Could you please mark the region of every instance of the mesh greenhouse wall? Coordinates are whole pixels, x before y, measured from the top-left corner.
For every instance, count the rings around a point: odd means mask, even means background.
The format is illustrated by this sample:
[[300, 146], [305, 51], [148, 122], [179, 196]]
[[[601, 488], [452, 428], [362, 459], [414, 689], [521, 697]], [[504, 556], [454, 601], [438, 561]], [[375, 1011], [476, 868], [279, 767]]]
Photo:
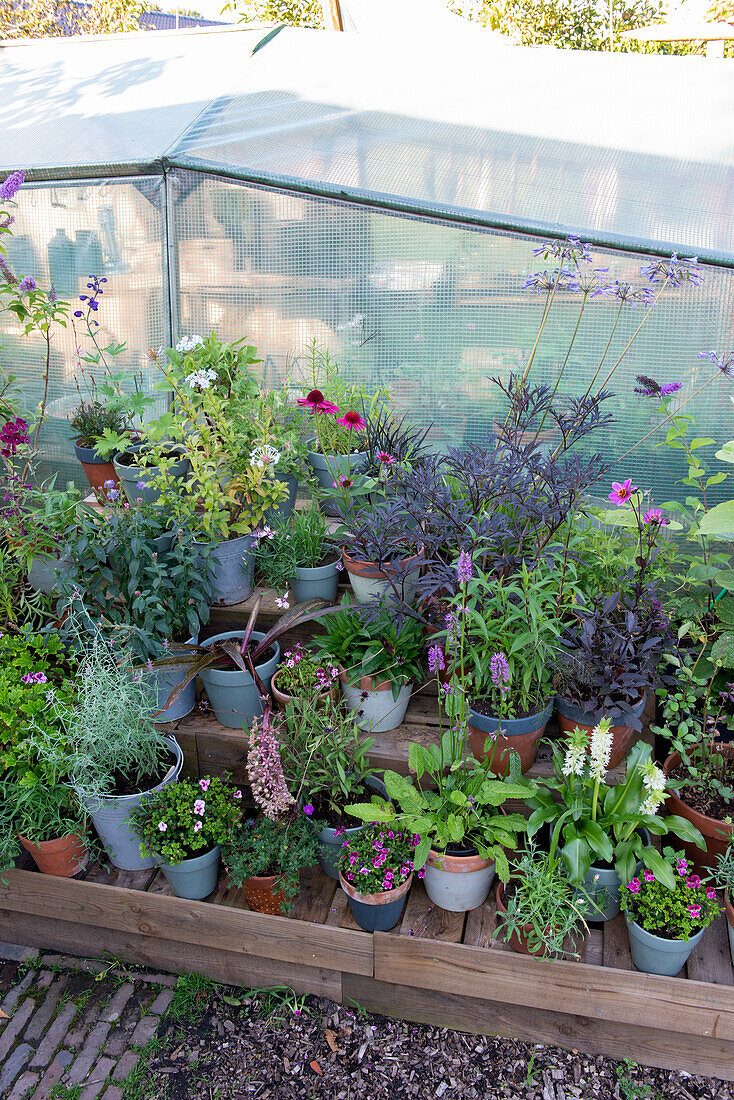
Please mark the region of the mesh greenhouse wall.
[[[388, 387], [396, 410], [429, 427], [436, 448], [488, 438], [502, 408], [491, 380], [522, 369], [537, 332], [545, 298], [522, 288], [525, 280], [540, 264], [531, 254], [540, 237], [387, 212], [373, 206], [246, 184], [207, 173], [172, 167], [165, 175], [32, 185], [22, 191], [9, 260], [18, 273], [30, 274], [72, 299], [83, 291], [87, 274], [104, 274], [109, 281], [100, 314], [99, 341], [127, 343], [120, 362], [128, 371], [149, 370], [146, 351], [181, 335], [216, 330], [222, 340], [245, 336], [259, 348], [266, 385], [297, 384], [303, 372], [303, 348], [311, 337], [330, 350], [349, 372], [369, 385]], [[634, 393], [635, 374], [682, 382], [684, 399], [715, 373], [699, 350], [730, 350], [734, 309], [734, 270], [705, 264], [703, 286], [667, 290], [612, 382], [615, 425], [595, 444], [616, 460], [652, 425], [651, 408]], [[76, 402], [81, 334], [70, 329], [54, 341], [50, 389], [50, 419], [43, 438], [50, 467], [83, 483], [73, 457], [66, 418]], [[598, 298], [587, 306], [559, 393], [573, 395], [585, 390], [597, 369], [617, 313], [615, 301]], [[555, 382], [578, 317], [578, 295], [560, 295], [533, 366], [532, 381]], [[652, 488], [658, 501], [682, 494], [676, 482], [683, 472], [668, 450], [655, 449], [656, 435], [614, 470]], [[24, 338], [6, 315], [0, 323], [1, 365], [18, 375], [30, 405], [40, 398], [42, 346]], [[728, 378], [716, 378], [686, 410], [697, 416], [699, 433], [724, 441], [734, 436]], [[600, 248], [593, 257], [615, 279], [636, 281], [648, 255]], [[605, 360], [612, 364], [640, 324], [642, 311], [624, 307]]]

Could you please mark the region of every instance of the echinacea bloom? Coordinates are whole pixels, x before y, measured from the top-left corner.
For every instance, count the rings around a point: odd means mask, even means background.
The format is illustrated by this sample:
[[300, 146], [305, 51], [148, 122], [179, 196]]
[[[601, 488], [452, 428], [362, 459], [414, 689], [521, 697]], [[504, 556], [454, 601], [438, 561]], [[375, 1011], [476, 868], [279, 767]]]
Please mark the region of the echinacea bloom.
[[345, 475], [339, 475], [338, 481], [333, 481], [331, 485], [335, 488], [351, 488], [354, 484], [354, 479]]
[[0, 200], [8, 200], [12, 199], [22, 186], [25, 178], [25, 171], [15, 171], [5, 178], [0, 187]]
[[339, 407], [326, 400], [322, 392], [318, 389], [314, 389], [304, 398], [297, 398], [297, 404], [310, 409], [312, 413], [317, 414], [320, 412], [328, 414], [334, 414], [339, 412]]
[[352, 430], [365, 430], [367, 426], [366, 421], [355, 411], [351, 410], [344, 413], [343, 417], [336, 420], [337, 423]]
[[657, 508], [651, 508], [643, 515], [643, 523], [648, 525], [659, 526], [667, 526], [669, 522], [663, 515], [661, 509]]
[[624, 505], [634, 493], [638, 491], [636, 486], [632, 485], [631, 479], [627, 478], [623, 483], [615, 482], [612, 483], [613, 490], [609, 495], [608, 499], [618, 506]]
[[393, 455], [387, 452], [383, 451], [379, 451], [377, 455], [377, 459], [380, 463], [388, 466], [394, 464], [396, 460]]

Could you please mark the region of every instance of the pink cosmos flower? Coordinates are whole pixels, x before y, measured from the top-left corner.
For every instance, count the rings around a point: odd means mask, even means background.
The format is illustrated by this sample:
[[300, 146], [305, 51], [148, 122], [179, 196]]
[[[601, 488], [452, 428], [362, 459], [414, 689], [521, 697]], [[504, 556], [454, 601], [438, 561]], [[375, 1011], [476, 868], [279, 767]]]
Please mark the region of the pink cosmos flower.
[[355, 411], [351, 410], [344, 413], [343, 417], [336, 420], [337, 423], [352, 430], [364, 430], [367, 426], [366, 421]]
[[623, 483], [615, 482], [612, 483], [613, 491], [608, 498], [610, 501], [618, 506], [624, 505], [634, 493], [638, 491], [636, 486], [632, 485], [631, 479], [627, 478]]
[[311, 412], [317, 415], [319, 412], [329, 414], [334, 414], [339, 412], [339, 407], [326, 400], [322, 392], [318, 389], [314, 389], [304, 398], [297, 398], [297, 404], [303, 407], [309, 408]]
[[197, 799], [194, 803], [193, 809], [193, 813], [198, 815], [203, 816], [205, 812], [205, 802], [201, 799]]

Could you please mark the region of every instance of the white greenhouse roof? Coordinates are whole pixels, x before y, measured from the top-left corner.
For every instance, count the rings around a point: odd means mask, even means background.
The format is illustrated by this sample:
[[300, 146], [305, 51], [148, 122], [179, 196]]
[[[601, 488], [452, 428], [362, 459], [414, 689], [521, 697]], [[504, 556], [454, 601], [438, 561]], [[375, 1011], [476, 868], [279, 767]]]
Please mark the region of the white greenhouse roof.
[[171, 164], [253, 182], [372, 202], [386, 207], [536, 231], [573, 231], [602, 243], [681, 249], [734, 263], [734, 64], [705, 58], [532, 49], [511, 46], [495, 35], [457, 31], [439, 39], [282, 29], [253, 55], [253, 49], [269, 31], [262, 28], [103, 37], [93, 40], [55, 39], [0, 48], [0, 170], [29, 167], [37, 179], [158, 171]]

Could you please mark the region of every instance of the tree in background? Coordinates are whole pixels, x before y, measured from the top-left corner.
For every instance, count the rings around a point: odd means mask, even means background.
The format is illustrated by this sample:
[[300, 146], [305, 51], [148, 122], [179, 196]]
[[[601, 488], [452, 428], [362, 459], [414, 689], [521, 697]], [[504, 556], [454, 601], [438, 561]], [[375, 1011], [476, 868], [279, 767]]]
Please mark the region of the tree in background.
[[139, 29], [139, 17], [144, 7], [136, 0], [92, 0], [88, 3], [75, 3], [71, 0], [4, 0], [0, 5], [0, 39], [13, 39], [68, 36], [74, 34], [120, 33]]
[[282, 23], [300, 27], [323, 28], [324, 23], [321, 0], [230, 0], [223, 7], [222, 11], [231, 11], [240, 15], [240, 22], [255, 22]]

